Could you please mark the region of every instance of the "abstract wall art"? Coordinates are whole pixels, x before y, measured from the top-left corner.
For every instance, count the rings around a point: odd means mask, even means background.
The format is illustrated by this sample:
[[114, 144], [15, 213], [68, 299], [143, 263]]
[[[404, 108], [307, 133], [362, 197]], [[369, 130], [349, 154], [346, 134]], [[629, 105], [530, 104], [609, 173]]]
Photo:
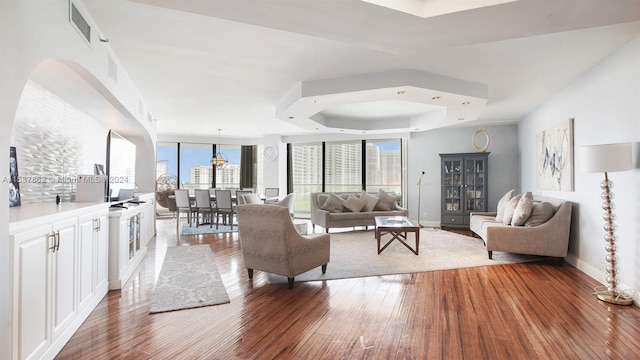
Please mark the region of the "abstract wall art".
[[536, 150], [537, 158], [536, 187], [541, 190], [574, 191], [574, 182], [573, 175], [574, 171], [573, 160], [573, 117], [547, 129], [536, 135]]

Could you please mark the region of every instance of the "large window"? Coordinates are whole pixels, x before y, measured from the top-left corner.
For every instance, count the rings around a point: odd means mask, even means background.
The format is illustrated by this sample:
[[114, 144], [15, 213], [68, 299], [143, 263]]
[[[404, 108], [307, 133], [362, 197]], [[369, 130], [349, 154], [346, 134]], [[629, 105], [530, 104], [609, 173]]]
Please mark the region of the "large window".
[[225, 157], [228, 162], [222, 169], [216, 169], [216, 188], [240, 188], [240, 146], [222, 145], [217, 145], [218, 147], [217, 151], [221, 153]]
[[357, 191], [363, 189], [362, 176], [362, 171], [363, 167], [362, 160], [362, 141], [353, 141], [351, 142], [337, 142], [325, 144], [325, 192]]
[[400, 140], [372, 140], [366, 142], [366, 187], [369, 191], [377, 189], [382, 189], [388, 192], [393, 192], [400, 197], [402, 190], [402, 180], [401, 145]]
[[303, 217], [310, 216], [310, 192], [326, 192], [359, 191], [364, 189], [370, 192], [376, 192], [381, 189], [395, 193], [402, 200], [402, 181], [403, 177], [401, 147], [401, 139], [384, 139], [380, 140], [291, 144], [291, 169], [290, 178], [293, 188], [289, 189], [296, 194], [296, 202], [295, 206], [296, 216]]
[[314, 192], [322, 192], [322, 143], [308, 143], [306, 144], [294, 144], [291, 146], [292, 176], [293, 191], [296, 195], [295, 209], [297, 214], [304, 216], [309, 216], [310, 212], [310, 194]]
[[180, 188], [187, 189], [193, 194], [195, 189], [207, 189], [211, 187], [213, 176], [211, 161], [212, 155], [212, 145], [208, 144], [197, 144], [181, 143], [179, 148], [180, 162], [179, 174]]

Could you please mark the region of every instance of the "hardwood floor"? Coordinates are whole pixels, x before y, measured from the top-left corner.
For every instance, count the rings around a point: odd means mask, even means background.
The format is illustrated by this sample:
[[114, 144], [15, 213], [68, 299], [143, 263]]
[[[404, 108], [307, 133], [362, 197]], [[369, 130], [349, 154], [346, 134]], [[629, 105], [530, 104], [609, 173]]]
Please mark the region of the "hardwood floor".
[[[264, 272], [256, 271], [253, 282], [249, 281], [243, 263], [237, 234], [176, 237], [175, 220], [158, 220], [158, 237], [151, 241], [148, 255], [122, 291], [112, 291], [108, 294], [58, 355], [57, 359], [637, 359], [640, 353], [640, 310], [637, 306], [623, 307], [599, 302], [592, 294], [596, 281], [567, 264], [560, 268], [548, 262], [502, 265], [399, 275], [299, 283], [290, 291], [286, 285], [268, 285]], [[210, 244], [231, 301], [227, 304], [152, 315], [147, 314], [152, 294], [167, 246]]]

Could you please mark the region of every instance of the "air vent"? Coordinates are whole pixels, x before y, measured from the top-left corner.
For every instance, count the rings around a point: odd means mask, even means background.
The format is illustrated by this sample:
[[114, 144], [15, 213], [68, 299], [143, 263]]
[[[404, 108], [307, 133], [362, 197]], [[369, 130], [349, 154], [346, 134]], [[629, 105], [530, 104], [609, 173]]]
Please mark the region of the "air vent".
[[117, 85], [118, 79], [118, 69], [116, 64], [110, 55], [108, 55], [108, 75]]
[[71, 3], [71, 21], [75, 26], [76, 28], [87, 42], [90, 43], [91, 41], [91, 27], [78, 10], [74, 3]]

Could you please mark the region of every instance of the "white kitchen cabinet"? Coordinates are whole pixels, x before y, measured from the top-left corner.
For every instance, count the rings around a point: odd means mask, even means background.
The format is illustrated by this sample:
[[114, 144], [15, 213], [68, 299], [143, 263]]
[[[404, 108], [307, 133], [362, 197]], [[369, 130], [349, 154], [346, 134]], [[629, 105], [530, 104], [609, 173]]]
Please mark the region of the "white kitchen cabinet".
[[109, 214], [109, 290], [121, 289], [133, 273], [146, 254], [146, 242], [142, 241], [141, 221], [146, 204], [135, 205], [129, 203], [128, 208], [122, 209], [112, 209]]
[[79, 292], [79, 306], [80, 312], [87, 307], [93, 307], [93, 300], [98, 295], [100, 299], [105, 295], [108, 290], [108, 216], [105, 210], [100, 212], [84, 215], [79, 218]]
[[106, 249], [107, 235], [105, 229], [102, 235], [102, 254], [98, 255], [101, 244], [97, 241], [85, 242], [81, 217], [89, 211], [97, 217], [101, 216], [106, 223], [108, 209], [106, 204], [84, 204], [73, 203], [60, 206], [45, 204], [32, 204], [24, 205], [17, 209], [10, 209], [11, 261], [12, 314], [11, 349], [12, 359], [44, 359], [53, 358], [60, 350], [99, 302], [106, 292], [106, 284], [103, 291], [97, 293], [94, 280], [89, 281], [82, 268], [88, 268], [97, 281], [98, 265], [101, 261], [104, 267], [108, 262]]

